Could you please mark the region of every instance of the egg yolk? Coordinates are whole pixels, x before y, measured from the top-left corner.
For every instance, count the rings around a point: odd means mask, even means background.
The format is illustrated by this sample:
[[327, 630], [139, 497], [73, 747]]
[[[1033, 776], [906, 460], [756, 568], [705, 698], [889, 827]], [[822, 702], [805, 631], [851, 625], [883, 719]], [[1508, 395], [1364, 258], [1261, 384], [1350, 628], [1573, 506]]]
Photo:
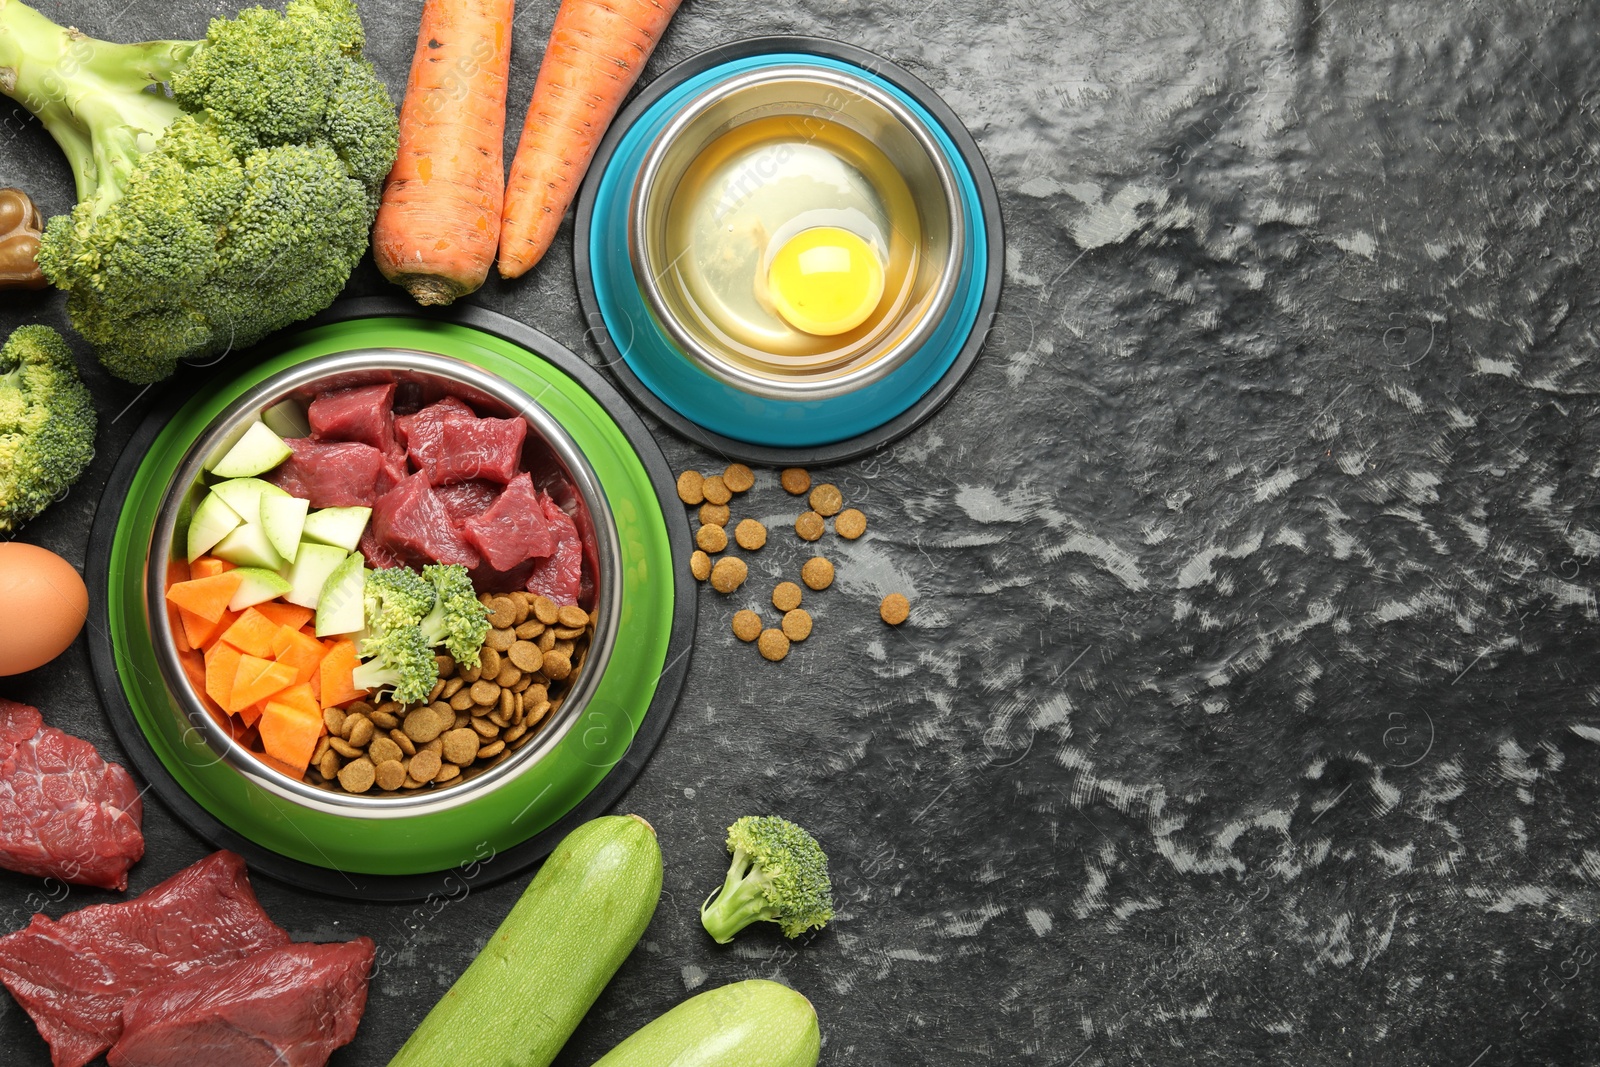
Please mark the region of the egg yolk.
[[870, 316], [882, 299], [885, 281], [883, 265], [868, 243], [855, 233], [838, 227], [824, 226], [804, 230], [786, 242], [773, 259], [768, 272], [768, 285], [774, 306], [783, 319], [795, 328], [809, 334], [829, 336], [852, 331]]

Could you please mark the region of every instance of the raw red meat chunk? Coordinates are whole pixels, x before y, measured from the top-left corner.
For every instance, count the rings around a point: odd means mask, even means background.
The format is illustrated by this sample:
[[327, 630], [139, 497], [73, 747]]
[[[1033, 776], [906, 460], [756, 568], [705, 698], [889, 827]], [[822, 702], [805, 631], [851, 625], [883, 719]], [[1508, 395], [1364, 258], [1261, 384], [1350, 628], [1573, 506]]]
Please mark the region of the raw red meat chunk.
[[403, 565], [403, 560], [377, 537], [374, 523], [369, 522], [362, 535], [358, 548], [365, 561], [367, 567], [373, 569], [383, 569]]
[[90, 743], [44, 725], [36, 708], [0, 698], [0, 867], [31, 875], [121, 891], [127, 888], [127, 870], [143, 856], [142, 805], [134, 780], [121, 765], [105, 762]]
[[501, 487], [493, 483], [474, 480], [436, 488], [435, 492], [443, 504], [453, 523], [459, 525], [464, 521], [489, 509], [501, 492]]
[[437, 486], [478, 479], [505, 484], [519, 471], [527, 424], [522, 418], [503, 419], [474, 417], [464, 403], [447, 399], [397, 421], [403, 425], [407, 452], [413, 464], [428, 475], [430, 483]]
[[352, 1041], [364, 1010], [375, 951], [372, 940], [364, 937], [338, 944], [290, 944], [217, 966], [204, 968], [133, 996], [122, 1008], [122, 1035], [106, 1057], [110, 1067], [199, 1067], [212, 1064], [228, 1067], [321, 1067], [334, 1050]]
[[0, 980], [33, 1020], [41, 1036], [50, 1044], [55, 1067], [81, 1067], [115, 1042], [122, 1031], [122, 1007], [130, 997], [159, 983], [182, 977], [204, 966], [228, 962], [289, 943], [288, 935], [261, 910], [247, 880], [244, 861], [232, 852], [218, 851], [128, 902], [85, 907], [56, 921], [37, 913], [26, 928], [0, 938]]
[[383, 453], [370, 445], [345, 442], [322, 442], [309, 438], [292, 438], [284, 440], [294, 454], [263, 477], [291, 494], [308, 500], [312, 508], [352, 506], [371, 506], [380, 492], [379, 477], [385, 466]]
[[470, 569], [479, 566], [479, 555], [462, 538], [433, 490], [426, 473], [416, 473], [375, 501], [371, 527], [377, 539], [393, 553], [408, 561], [462, 564]]
[[582, 585], [584, 549], [574, 522], [547, 494], [539, 493], [539, 499], [556, 546], [552, 554], [536, 563], [524, 587], [529, 592], [545, 596], [562, 606], [577, 604]]
[[401, 451], [395, 436], [393, 411], [394, 383], [388, 383], [321, 393], [309, 404], [307, 414], [313, 437], [319, 441], [354, 442], [367, 444], [385, 453]]
[[549, 522], [528, 474], [524, 472], [516, 476], [487, 510], [461, 523], [462, 536], [479, 551], [486, 562], [497, 570], [508, 571], [528, 559], [549, 556], [555, 546]]

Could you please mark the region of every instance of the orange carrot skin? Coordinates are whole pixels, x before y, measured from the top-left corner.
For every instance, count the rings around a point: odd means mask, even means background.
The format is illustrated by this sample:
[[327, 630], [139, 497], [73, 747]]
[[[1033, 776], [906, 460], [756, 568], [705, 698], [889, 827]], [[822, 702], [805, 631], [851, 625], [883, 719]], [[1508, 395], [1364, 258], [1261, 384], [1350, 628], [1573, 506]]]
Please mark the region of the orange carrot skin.
[[511, 168], [499, 249], [499, 274], [514, 279], [532, 268], [547, 251], [605, 133], [682, 0], [563, 0], [558, 11]]
[[386, 185], [373, 236], [374, 258], [387, 279], [406, 288], [421, 304], [446, 304], [481, 287], [495, 258], [504, 193], [505, 97], [510, 58], [514, 0], [426, 0], [400, 121], [400, 153]]

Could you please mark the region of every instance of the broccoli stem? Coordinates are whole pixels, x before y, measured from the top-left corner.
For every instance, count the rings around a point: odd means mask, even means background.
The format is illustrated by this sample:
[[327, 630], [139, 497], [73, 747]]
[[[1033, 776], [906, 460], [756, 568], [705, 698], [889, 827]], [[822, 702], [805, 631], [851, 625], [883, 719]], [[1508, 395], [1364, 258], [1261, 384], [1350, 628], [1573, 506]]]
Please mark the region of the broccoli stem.
[[98, 210], [116, 200], [138, 156], [183, 112], [163, 87], [173, 73], [192, 58], [199, 41], [154, 41], [127, 45], [98, 40], [56, 24], [19, 0], [0, 0], [0, 90], [18, 101], [41, 121], [66, 155], [72, 168], [79, 202], [95, 199]]
[[736, 849], [725, 881], [715, 898], [701, 908], [702, 925], [718, 944], [726, 944], [740, 931], [754, 922], [774, 919], [777, 911], [767, 899], [765, 875], [742, 850]]

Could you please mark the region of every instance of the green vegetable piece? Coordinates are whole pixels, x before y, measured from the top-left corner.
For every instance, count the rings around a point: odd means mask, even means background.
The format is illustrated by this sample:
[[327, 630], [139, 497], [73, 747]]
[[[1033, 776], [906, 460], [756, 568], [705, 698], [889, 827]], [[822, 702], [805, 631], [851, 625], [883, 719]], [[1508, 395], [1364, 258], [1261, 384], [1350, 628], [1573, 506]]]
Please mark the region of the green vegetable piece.
[[60, 335], [48, 326], [30, 325], [17, 328], [0, 349], [0, 534], [13, 532], [62, 496], [81, 476], [93, 456], [97, 420], [90, 394], [79, 378], [72, 352]]
[[221, 499], [242, 518], [249, 521], [257, 521], [261, 513], [261, 500], [263, 496], [288, 496], [287, 490], [258, 478], [238, 478], [223, 481], [212, 486], [212, 492]]
[[310, 543], [301, 543], [295, 559], [287, 574], [291, 588], [284, 598], [290, 603], [316, 610], [323, 598], [323, 591], [329, 578], [340, 565], [344, 563], [349, 554], [340, 547]]
[[753, 921], [777, 922], [786, 936], [793, 939], [810, 928], [822, 928], [834, 916], [827, 856], [813, 837], [799, 826], [778, 816], [747, 816], [736, 821], [728, 830], [727, 846], [733, 858], [723, 886], [701, 907], [702, 925], [718, 943], [726, 943]]
[[444, 646], [458, 663], [470, 669], [479, 665], [481, 648], [489, 629], [489, 609], [478, 600], [467, 569], [461, 565], [432, 565], [423, 568], [423, 575], [431, 583], [436, 595], [436, 601], [421, 624], [425, 639], [430, 647]]
[[317, 637], [322, 637], [355, 633], [362, 629], [365, 579], [364, 558], [357, 552], [349, 556], [335, 568], [325, 581], [316, 609], [315, 626]]
[[231, 611], [242, 611], [246, 608], [274, 599], [288, 592], [291, 587], [289, 582], [275, 571], [254, 567], [236, 567], [234, 573], [243, 580], [227, 607]]
[[636, 816], [606, 816], [579, 826], [558, 845], [507, 917], [476, 958], [391, 1060], [389, 1067], [437, 1067], [441, 1065], [547, 1067], [643, 933], [659, 901], [662, 882], [662, 857], [653, 828]]
[[212, 22], [203, 40], [114, 44], [60, 26], [18, 0], [0, 3], [0, 88], [38, 117], [63, 150], [74, 172], [78, 203], [72, 212], [49, 220], [36, 258], [43, 273], [67, 294], [68, 316], [114, 375], [142, 384], [172, 375], [178, 361], [225, 354], [324, 309], [338, 294], [366, 249], [385, 177], [397, 154], [395, 105], [363, 53], [363, 30], [353, 0], [290, 0], [282, 13], [256, 7]]
[[187, 560], [191, 563], [209, 551], [229, 533], [239, 526], [243, 520], [218, 494], [212, 492], [206, 494], [191, 516], [187, 534]]
[[631, 1035], [595, 1063], [593, 1067], [660, 1067], [680, 1064], [695, 1067], [813, 1067], [819, 1061], [820, 1035], [816, 1012], [804, 995], [775, 982], [754, 978], [709, 990], [681, 1003]]
[[240, 566], [256, 567], [274, 570], [282, 568], [284, 564], [260, 523], [247, 521], [240, 524], [212, 548], [211, 554]]
[[323, 508], [308, 514], [301, 535], [303, 540], [338, 546], [348, 552], [356, 550], [370, 518], [371, 509], [366, 506]]
[[211, 470], [219, 478], [241, 478], [259, 475], [279, 465], [291, 455], [292, 451], [279, 436], [261, 422], [251, 424], [240, 439]]
[[283, 560], [291, 564], [295, 562], [298, 554], [303, 526], [308, 512], [308, 501], [294, 496], [273, 496], [263, 495], [261, 502], [261, 521], [270, 542]]

